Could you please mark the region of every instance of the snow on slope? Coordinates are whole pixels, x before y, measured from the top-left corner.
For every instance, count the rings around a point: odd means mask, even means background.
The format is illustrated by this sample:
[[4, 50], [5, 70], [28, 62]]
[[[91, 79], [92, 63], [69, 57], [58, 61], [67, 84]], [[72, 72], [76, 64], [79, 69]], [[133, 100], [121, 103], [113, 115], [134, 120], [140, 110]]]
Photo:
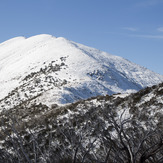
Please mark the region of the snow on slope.
[[[5, 102], [1, 99], [1, 105], [7, 103], [11, 106], [11, 102], [14, 106], [21, 102], [39, 95], [40, 96], [36, 99], [39, 103], [40, 100], [47, 104], [57, 103], [61, 104], [73, 102], [79, 99], [87, 98], [92, 96], [119, 93], [123, 93], [140, 90], [142, 88], [159, 83], [163, 80], [163, 76], [160, 75], [138, 65], [130, 62], [120, 57], [111, 55], [107, 53], [67, 40], [61, 37], [57, 38], [50, 35], [39, 35], [28, 38], [21, 37], [17, 37], [0, 44], [0, 95], [0, 99], [6, 97]], [[19, 99], [18, 103], [14, 102]], [[6, 96], [10, 94], [7, 98]]]

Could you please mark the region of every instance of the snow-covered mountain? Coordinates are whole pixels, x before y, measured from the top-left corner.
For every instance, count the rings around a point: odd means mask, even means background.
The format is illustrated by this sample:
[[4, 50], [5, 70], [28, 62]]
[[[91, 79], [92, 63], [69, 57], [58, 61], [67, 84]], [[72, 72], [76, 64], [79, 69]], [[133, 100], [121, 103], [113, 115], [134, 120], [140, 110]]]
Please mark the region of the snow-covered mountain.
[[0, 104], [1, 108], [11, 108], [27, 101], [34, 101], [37, 103], [41, 102], [49, 106], [55, 103], [60, 104], [71, 103], [80, 99], [85, 99], [93, 96], [120, 93], [127, 93], [139, 90], [145, 87], [154, 85], [163, 81], [163, 76], [155, 73], [147, 69], [122, 58], [74, 42], [61, 37], [57, 38], [47, 34], [34, 36], [29, 38], [19, 37], [11, 39], [0, 44]]

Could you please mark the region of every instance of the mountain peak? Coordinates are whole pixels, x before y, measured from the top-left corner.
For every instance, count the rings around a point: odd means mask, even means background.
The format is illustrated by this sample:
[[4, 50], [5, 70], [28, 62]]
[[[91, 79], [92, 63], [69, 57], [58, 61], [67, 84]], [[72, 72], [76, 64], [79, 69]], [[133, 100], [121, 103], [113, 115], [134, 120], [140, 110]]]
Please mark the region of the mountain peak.
[[103, 95], [117, 93], [126, 93], [136, 91], [148, 86], [154, 85], [163, 81], [163, 76], [162, 76], [129, 61], [117, 56], [112, 55], [84, 45], [70, 41], [62, 37], [56, 37], [46, 34], [42, 34], [27, 38], [21, 37], [17, 37], [0, 44], [0, 77], [0, 90], [1, 92], [0, 97], [1, 101], [0, 105], [3, 106], [5, 102], [9, 103], [7, 107], [12, 107], [25, 101], [36, 99], [36, 101], [42, 100], [45, 104], [49, 105], [53, 103], [63, 104], [73, 102], [77, 100], [99, 95]]

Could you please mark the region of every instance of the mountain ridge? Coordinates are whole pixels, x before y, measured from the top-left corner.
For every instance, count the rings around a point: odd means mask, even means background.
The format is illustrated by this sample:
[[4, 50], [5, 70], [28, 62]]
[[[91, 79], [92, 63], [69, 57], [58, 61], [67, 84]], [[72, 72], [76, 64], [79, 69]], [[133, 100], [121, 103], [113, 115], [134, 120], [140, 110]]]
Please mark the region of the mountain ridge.
[[[6, 103], [11, 103], [8, 105], [14, 106], [14, 99], [17, 99], [18, 103], [35, 97], [39, 95], [38, 100], [42, 100], [49, 105], [53, 103], [62, 104], [70, 103], [81, 99], [85, 99], [93, 96], [120, 93], [124, 93], [137, 91], [145, 87], [157, 84], [163, 80], [163, 76], [155, 73], [147, 69], [120, 57], [112, 55], [90, 47], [70, 41], [62, 37], [56, 37], [44, 34], [30, 37], [30, 38], [19, 37], [11, 39], [5, 42], [0, 44], [0, 74], [2, 77], [0, 80], [0, 92], [1, 90], [0, 98], [2, 102], [0, 103], [1, 107], [5, 102], [1, 99], [8, 98]], [[10, 96], [13, 92], [17, 93], [13, 96]], [[20, 101], [16, 98], [19, 97]], [[20, 95], [17, 94], [18, 91]]]

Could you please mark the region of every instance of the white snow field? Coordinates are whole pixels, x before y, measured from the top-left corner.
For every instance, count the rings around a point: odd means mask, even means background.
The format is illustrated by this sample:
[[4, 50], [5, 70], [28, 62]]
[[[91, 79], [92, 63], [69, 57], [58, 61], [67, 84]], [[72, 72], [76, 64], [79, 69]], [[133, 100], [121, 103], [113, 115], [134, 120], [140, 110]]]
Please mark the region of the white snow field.
[[[156, 73], [120, 57], [112, 55], [84, 45], [73, 42], [61, 37], [56, 38], [50, 35], [43, 34], [28, 38], [18, 37], [11, 39], [0, 44], [0, 99], [2, 104], [3, 99], [9, 95], [15, 88], [19, 94], [19, 102], [38, 95], [40, 96], [35, 101], [41, 101], [49, 106], [54, 103], [61, 104], [70, 103], [80, 99], [88, 98], [93, 96], [120, 93], [128, 93], [137, 91], [145, 87], [157, 84], [163, 81], [163, 76]], [[51, 71], [46, 69], [46, 73], [41, 73], [41, 70], [47, 68], [50, 63], [54, 69], [59, 64], [59, 69]], [[7, 98], [10, 102], [10, 106], [15, 105], [16, 97], [11, 96]], [[38, 84], [34, 83], [36, 79], [41, 81], [38, 88]], [[48, 84], [45, 84], [45, 79], [50, 80]], [[27, 77], [28, 75], [28, 80], [23, 80]], [[36, 91], [28, 92], [32, 89]], [[57, 84], [53, 84], [54, 80]]]

